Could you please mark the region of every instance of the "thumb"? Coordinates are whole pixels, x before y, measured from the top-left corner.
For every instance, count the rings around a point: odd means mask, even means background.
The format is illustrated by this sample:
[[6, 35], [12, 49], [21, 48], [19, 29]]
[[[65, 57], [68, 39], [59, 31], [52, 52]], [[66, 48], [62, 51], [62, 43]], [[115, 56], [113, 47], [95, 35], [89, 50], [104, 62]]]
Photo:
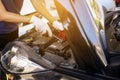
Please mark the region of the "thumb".
[[51, 37], [52, 37], [52, 32], [50, 28], [48, 26], [48, 31], [47, 29], [48, 33], [48, 36]]

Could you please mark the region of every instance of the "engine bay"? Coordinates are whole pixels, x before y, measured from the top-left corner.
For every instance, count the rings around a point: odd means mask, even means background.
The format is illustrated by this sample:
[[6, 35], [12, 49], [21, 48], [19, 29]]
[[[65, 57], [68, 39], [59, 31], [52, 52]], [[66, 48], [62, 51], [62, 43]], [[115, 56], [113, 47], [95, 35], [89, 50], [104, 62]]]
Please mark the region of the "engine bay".
[[64, 38], [61, 38], [61, 36], [60, 32], [54, 31], [53, 33], [53, 37], [49, 37], [46, 35], [42, 35], [40, 34], [42, 33], [38, 32], [33, 28], [33, 29], [26, 31], [28, 32], [15, 40], [20, 41], [27, 43], [26, 44], [28, 45], [35, 50], [36, 54], [38, 54], [42, 56], [44, 58], [48, 60], [56, 65], [67, 68], [74, 68], [76, 66], [75, 63], [75, 62], [72, 51], [66, 38], [65, 37], [63, 33], [62, 37]]
[[[109, 52], [112, 53], [116, 52], [119, 53], [120, 51], [120, 44], [119, 46], [120, 40], [120, 18], [119, 20], [120, 16], [117, 11], [113, 14], [112, 19], [113, 20], [110, 20], [109, 24], [106, 24], [106, 30], [105, 28], [106, 36], [105, 34], [106, 38], [106, 41], [108, 49]], [[111, 13], [112, 13], [112, 12], [111, 11]], [[106, 23], [107, 23], [107, 22], [106, 21]]]

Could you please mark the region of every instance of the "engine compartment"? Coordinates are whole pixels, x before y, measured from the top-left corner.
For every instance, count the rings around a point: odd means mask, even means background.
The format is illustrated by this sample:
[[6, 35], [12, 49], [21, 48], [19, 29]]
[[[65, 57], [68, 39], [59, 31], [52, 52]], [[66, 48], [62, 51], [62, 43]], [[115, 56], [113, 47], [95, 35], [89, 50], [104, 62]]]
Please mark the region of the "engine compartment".
[[[110, 53], [115, 53], [113, 52], [119, 53], [120, 51], [120, 44], [119, 46], [120, 40], [120, 17], [118, 13], [119, 12], [115, 12], [113, 15], [111, 20], [110, 20], [109, 24], [106, 24], [106, 29], [105, 30], [106, 34], [105, 37], [106, 35], [107, 48]], [[116, 16], [116, 17], [115, 18], [115, 16]]]
[[44, 58], [50, 61], [56, 65], [67, 68], [74, 68], [76, 65], [76, 63], [74, 59], [72, 50], [71, 49], [67, 40], [68, 39], [63, 38], [65, 39], [60, 38], [59, 34], [60, 36], [59, 32], [55, 31], [53, 33], [53, 37], [49, 37], [46, 35], [41, 35], [41, 33], [36, 31], [34, 28], [32, 29], [27, 31], [27, 33], [16, 39], [18, 41], [22, 41], [26, 43], [28, 45], [35, 50], [36, 54], [38, 54], [42, 56]]

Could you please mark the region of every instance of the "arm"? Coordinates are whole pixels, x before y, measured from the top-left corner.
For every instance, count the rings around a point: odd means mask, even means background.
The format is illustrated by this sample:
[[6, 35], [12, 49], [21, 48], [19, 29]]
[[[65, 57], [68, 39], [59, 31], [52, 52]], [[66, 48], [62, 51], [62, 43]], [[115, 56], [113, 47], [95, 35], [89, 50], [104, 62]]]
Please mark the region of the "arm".
[[[29, 23], [33, 23], [35, 27], [36, 30], [41, 32], [43, 35], [44, 33], [45, 35], [46, 31], [51, 38], [52, 34], [51, 30], [48, 25], [49, 24], [45, 24], [47, 23], [45, 22], [39, 18], [35, 16], [30, 17], [28, 16], [23, 16], [15, 13], [9, 12], [7, 11], [3, 5], [1, 0], [0, 1], [0, 21], [13, 22], [20, 22]], [[45, 12], [43, 9], [41, 10]], [[48, 15], [46, 14], [48, 17], [49, 15], [48, 13]], [[51, 16], [50, 17], [51, 19]], [[52, 22], [52, 19], [51, 20]]]
[[61, 23], [56, 20], [48, 11], [44, 5], [42, 4], [41, 0], [31, 0], [32, 3], [36, 10], [49, 20], [52, 24], [55, 29], [60, 30], [64, 30], [64, 29]]
[[10, 12], [7, 11], [1, 1], [1, 0], [0, 1], [0, 21], [13, 22], [23, 22], [28, 23], [30, 19], [30, 17], [28, 16], [22, 16], [18, 14]]
[[52, 23], [56, 20], [48, 11], [44, 5], [42, 4], [41, 0], [31, 0], [32, 3], [35, 9], [45, 17]]

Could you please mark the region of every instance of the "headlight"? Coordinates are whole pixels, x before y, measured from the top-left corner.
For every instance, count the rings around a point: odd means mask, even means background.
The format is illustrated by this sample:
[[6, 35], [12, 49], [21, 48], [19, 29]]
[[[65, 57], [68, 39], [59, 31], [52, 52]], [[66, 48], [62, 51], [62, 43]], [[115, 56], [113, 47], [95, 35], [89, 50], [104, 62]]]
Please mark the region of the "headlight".
[[52, 69], [55, 67], [54, 64], [53, 64], [49, 61], [41, 57], [40, 55], [36, 54], [34, 50], [23, 42], [17, 41], [14, 42], [9, 44], [8, 44], [4, 50], [3, 49], [4, 54], [1, 58], [1, 63], [4, 69], [8, 71], [8, 72], [15, 73], [21, 73], [19, 74], [28, 73], [35, 72], [40, 71], [38, 72], [43, 71], [41, 72]]

